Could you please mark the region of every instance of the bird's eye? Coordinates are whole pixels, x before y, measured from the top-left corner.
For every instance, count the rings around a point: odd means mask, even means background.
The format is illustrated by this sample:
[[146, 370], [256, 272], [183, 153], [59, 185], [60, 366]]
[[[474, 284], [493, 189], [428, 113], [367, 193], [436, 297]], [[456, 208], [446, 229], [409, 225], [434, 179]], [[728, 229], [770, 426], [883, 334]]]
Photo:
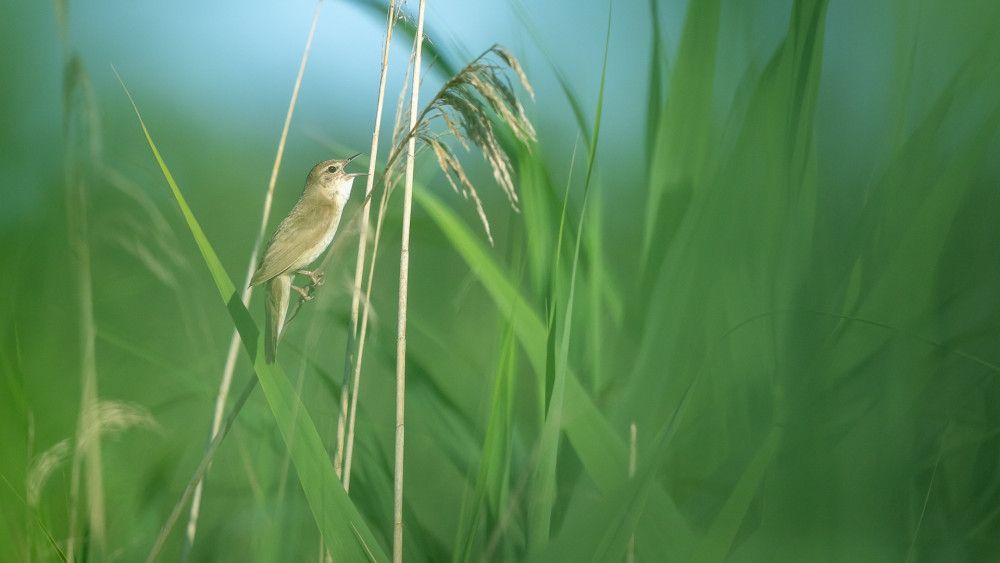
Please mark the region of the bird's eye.
[[337, 167], [335, 166], [329, 166], [328, 168], [328, 172], [330, 173], [334, 173], [337, 171]]

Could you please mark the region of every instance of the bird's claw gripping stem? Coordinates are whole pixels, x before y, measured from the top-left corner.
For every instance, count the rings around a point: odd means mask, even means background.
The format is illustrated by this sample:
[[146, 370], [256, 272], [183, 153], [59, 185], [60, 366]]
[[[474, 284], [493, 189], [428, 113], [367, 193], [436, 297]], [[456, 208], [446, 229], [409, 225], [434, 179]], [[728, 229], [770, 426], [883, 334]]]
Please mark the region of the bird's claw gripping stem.
[[323, 272], [319, 271], [298, 270], [297, 273], [309, 277], [311, 281], [313, 286], [321, 286], [324, 282], [324, 276]]

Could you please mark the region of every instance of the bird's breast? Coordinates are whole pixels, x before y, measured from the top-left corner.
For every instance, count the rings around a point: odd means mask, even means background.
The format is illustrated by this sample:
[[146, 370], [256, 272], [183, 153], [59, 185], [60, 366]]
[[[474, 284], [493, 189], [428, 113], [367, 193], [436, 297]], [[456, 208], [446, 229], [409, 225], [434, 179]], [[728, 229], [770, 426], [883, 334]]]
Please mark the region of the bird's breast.
[[304, 268], [315, 260], [328, 248], [336, 233], [341, 217], [342, 207], [332, 206], [327, 211], [322, 218], [323, 224], [317, 235], [304, 250], [301, 258], [296, 268]]

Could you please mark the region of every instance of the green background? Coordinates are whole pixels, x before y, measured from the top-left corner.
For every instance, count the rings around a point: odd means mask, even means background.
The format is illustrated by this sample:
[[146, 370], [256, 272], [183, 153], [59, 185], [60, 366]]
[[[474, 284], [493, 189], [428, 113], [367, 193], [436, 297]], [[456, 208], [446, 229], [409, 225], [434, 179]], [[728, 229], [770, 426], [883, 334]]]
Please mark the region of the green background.
[[[634, 2], [600, 3], [429, 3], [427, 33], [439, 57], [426, 71], [426, 94], [492, 43], [505, 44], [522, 61], [536, 91], [534, 100], [519, 91], [540, 138], [534, 147], [506, 144], [516, 168], [521, 211], [513, 213], [478, 154], [458, 150], [484, 200], [496, 244], [490, 248], [471, 203], [452, 192], [430, 156], [418, 160], [409, 296], [405, 560], [621, 561], [634, 532], [637, 561], [995, 561], [1000, 555], [1000, 142], [1000, 4], [988, 1], [780, 2]], [[77, 559], [143, 560], [201, 457], [233, 324], [110, 65], [128, 86], [163, 157], [226, 270], [238, 285], [245, 276], [277, 143], [315, 5], [307, 3], [7, 3], [0, 27], [0, 261], [0, 560], [60, 560], [75, 511], [79, 534], [90, 530], [88, 511], [71, 498], [71, 469], [86, 365], [95, 365], [99, 397], [127, 410], [100, 440], [107, 549], [77, 542]], [[192, 561], [316, 561], [320, 534], [268, 403], [258, 389], [239, 416], [209, 475]], [[269, 233], [297, 198], [314, 162], [364, 151], [370, 144], [384, 14], [362, 2], [324, 4], [276, 190]], [[392, 198], [377, 267], [361, 395], [351, 498], [386, 553], [391, 551], [393, 413], [400, 208], [399, 193]], [[280, 359], [329, 451], [333, 451], [357, 234], [357, 221], [343, 225], [325, 286], [287, 330]], [[391, 120], [412, 36], [398, 30], [390, 70], [386, 120]], [[64, 440], [65, 454], [30, 498], [40, 459]], [[163, 560], [180, 556], [183, 522], [168, 540]], [[636, 473], [628, 478], [630, 425], [636, 425]], [[251, 364], [241, 357], [234, 386], [252, 377]], [[92, 331], [95, 344], [92, 364], [82, 343]], [[261, 322], [259, 295], [249, 310]]]

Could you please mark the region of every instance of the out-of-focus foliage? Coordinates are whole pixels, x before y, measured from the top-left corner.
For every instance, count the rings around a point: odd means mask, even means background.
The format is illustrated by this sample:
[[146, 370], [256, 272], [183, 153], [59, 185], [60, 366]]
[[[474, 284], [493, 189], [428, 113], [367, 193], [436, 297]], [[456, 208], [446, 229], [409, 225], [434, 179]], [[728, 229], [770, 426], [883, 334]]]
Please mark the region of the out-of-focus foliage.
[[[793, 1], [777, 4], [705, 2], [649, 4], [649, 29], [622, 30], [611, 10], [610, 60], [639, 33], [651, 40], [630, 58], [650, 71], [621, 97], [622, 68], [611, 63], [590, 193], [582, 198], [601, 73], [553, 58], [552, 77], [512, 45], [536, 89], [537, 105], [525, 107], [539, 133], [529, 147], [498, 126], [513, 160], [520, 214], [467, 163], [491, 224], [495, 247], [486, 242], [474, 207], [457, 198], [426, 155], [412, 233], [406, 479], [406, 560], [625, 560], [633, 536], [636, 561], [994, 561], [1000, 554], [1000, 409], [1000, 139], [1000, 7], [986, 1], [855, 3]], [[143, 559], [201, 457], [232, 322], [121, 91], [104, 89], [103, 70], [76, 63], [72, 3], [64, 50], [39, 48], [34, 59], [14, 44], [60, 44], [56, 13], [22, 2], [9, 17], [24, 28], [0, 35], [5, 83], [49, 85], [26, 97], [22, 88], [0, 88], [2, 200], [0, 207], [0, 471], [0, 559], [57, 561], [75, 525], [74, 552], [118, 560]], [[320, 532], [268, 403], [259, 392], [244, 407], [209, 473], [193, 560], [282, 561], [316, 558]], [[239, 279], [250, 251], [283, 106], [260, 109], [276, 121], [223, 131], [179, 103], [151, 67], [136, 98], [156, 142], [229, 277]], [[374, 320], [363, 375], [351, 499], [385, 552], [391, 537], [395, 266], [390, 258], [376, 265]], [[327, 282], [287, 331], [283, 362], [320, 436], [332, 450], [346, 330], [353, 242], [340, 243]], [[95, 444], [79, 424], [88, 332], [92, 333], [101, 424], [100, 457], [104, 527], [99, 532], [84, 464], [78, 501], [72, 500], [74, 452]], [[308, 167], [326, 153], [309, 154], [302, 134], [281, 175], [275, 214], [290, 207]], [[624, 136], [613, 124], [639, 110], [649, 127]], [[381, 256], [399, 243], [391, 210]], [[183, 543], [178, 532], [168, 540], [163, 559], [176, 559]], [[602, 47], [607, 20], [585, 21]], [[629, 475], [630, 431], [636, 426], [634, 477]], [[468, 61], [436, 44], [451, 65]], [[81, 259], [89, 265], [89, 291], [81, 279]], [[323, 344], [302, 352], [308, 334]], [[554, 128], [558, 115], [576, 119]]]

